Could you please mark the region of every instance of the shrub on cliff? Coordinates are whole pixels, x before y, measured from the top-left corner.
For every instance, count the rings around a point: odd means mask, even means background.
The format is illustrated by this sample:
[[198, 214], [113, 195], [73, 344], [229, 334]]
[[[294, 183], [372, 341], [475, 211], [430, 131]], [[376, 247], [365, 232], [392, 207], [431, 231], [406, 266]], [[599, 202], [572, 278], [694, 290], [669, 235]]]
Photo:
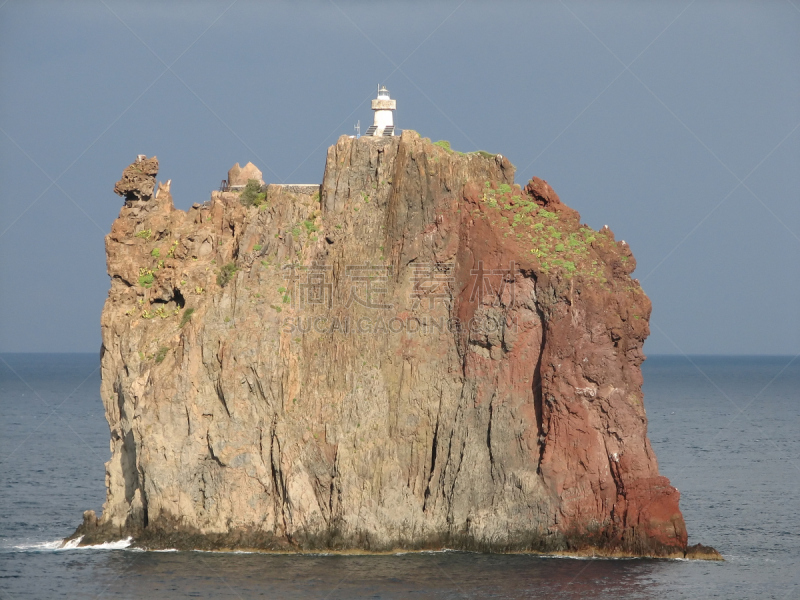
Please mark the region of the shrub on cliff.
[[187, 308], [184, 312], [181, 319], [179, 327], [181, 328], [185, 326], [189, 321], [195, 309], [193, 308]]
[[155, 362], [160, 364], [165, 358], [170, 348], [163, 346], [161, 347], [160, 347], [155, 357]]
[[221, 271], [217, 276], [217, 282], [220, 287], [224, 287], [230, 280], [236, 271], [237, 269], [234, 263], [228, 263], [222, 267]]
[[155, 277], [153, 271], [149, 269], [144, 268], [140, 268], [138, 280], [139, 285], [145, 288], [150, 288], [154, 282]]
[[249, 179], [240, 197], [240, 201], [243, 205], [248, 207], [253, 206], [260, 206], [266, 200], [266, 193], [261, 191], [261, 183], [255, 179]]
[[445, 140], [441, 140], [433, 143], [436, 146], [441, 148], [450, 153], [454, 153], [461, 156], [464, 156], [469, 154], [483, 156], [481, 157], [494, 159], [496, 155], [483, 150], [479, 150], [467, 153], [458, 151], [452, 149], [449, 141]]
[[439, 140], [441, 141], [434, 142], [434, 145], [442, 148], [449, 152], [453, 152], [452, 151], [449, 141], [445, 140]]

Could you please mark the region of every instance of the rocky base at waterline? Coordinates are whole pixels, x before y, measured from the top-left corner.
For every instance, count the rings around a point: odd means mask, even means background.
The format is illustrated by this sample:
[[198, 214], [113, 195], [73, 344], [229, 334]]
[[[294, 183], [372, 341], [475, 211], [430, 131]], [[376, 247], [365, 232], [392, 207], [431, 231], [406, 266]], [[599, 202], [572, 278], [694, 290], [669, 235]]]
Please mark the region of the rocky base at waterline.
[[336, 531], [326, 532], [322, 537], [315, 533], [309, 536], [300, 534], [297, 539], [289, 540], [284, 537], [276, 537], [273, 533], [252, 529], [242, 529], [217, 533], [205, 533], [167, 518], [147, 527], [115, 527], [99, 521], [94, 511], [86, 511], [83, 523], [68, 540], [79, 540], [79, 546], [89, 546], [131, 538], [135, 540], [132, 547], [148, 550], [195, 550], [225, 552], [230, 551], [293, 553], [355, 553], [376, 554], [453, 549], [462, 551], [504, 553], [522, 553], [584, 557], [642, 557], [677, 558], [703, 560], [725, 560], [714, 548], [699, 544], [688, 546], [683, 550], [672, 547], [654, 546], [646, 539], [620, 541], [604, 539], [600, 536], [577, 534], [572, 536], [554, 535], [544, 538], [538, 537], [520, 538], [514, 541], [499, 544], [477, 540], [469, 535], [451, 536], [415, 541], [412, 545], [406, 540], [399, 540], [395, 543], [372, 544], [368, 536], [348, 540], [341, 537]]
[[111, 459], [106, 466], [107, 498], [101, 518], [88, 511], [76, 534], [85, 545], [131, 536], [139, 547], [365, 552], [451, 548], [476, 551], [719, 558], [713, 549], [689, 545], [676, 489], [660, 474], [649, 440], [641, 386], [642, 345], [649, 332], [650, 303], [632, 274], [636, 264], [629, 248], [606, 227], [594, 232], [539, 178], [523, 188], [514, 184], [514, 167], [501, 155], [455, 153], [407, 130], [397, 138], [342, 138], [329, 149], [322, 187], [269, 185], [237, 192], [213, 192], [211, 200], [186, 212], [174, 209], [169, 184], [155, 186], [156, 159], [129, 166], [116, 190], [127, 199], [106, 240], [111, 289], [102, 314], [102, 396], [111, 432]]

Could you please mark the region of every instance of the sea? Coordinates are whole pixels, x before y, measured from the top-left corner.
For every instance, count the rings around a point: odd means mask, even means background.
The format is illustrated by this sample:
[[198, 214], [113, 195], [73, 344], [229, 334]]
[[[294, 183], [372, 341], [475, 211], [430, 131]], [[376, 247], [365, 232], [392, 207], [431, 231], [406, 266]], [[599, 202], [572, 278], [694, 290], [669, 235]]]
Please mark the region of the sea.
[[584, 559], [519, 555], [499, 555], [448, 551], [371, 556], [188, 552], [145, 552], [127, 547], [127, 541], [90, 548], [59, 548], [60, 540], [74, 531], [87, 508], [100, 512], [104, 497], [104, 463], [109, 457], [109, 433], [99, 394], [99, 357], [95, 354], [0, 354], [0, 600], [67, 598], [362, 599], [671, 598], [800, 598], [800, 357], [651, 356], [643, 365], [650, 439], [662, 471], [681, 492], [681, 506], [692, 543], [700, 542], [720, 550], [725, 562], [639, 559]]

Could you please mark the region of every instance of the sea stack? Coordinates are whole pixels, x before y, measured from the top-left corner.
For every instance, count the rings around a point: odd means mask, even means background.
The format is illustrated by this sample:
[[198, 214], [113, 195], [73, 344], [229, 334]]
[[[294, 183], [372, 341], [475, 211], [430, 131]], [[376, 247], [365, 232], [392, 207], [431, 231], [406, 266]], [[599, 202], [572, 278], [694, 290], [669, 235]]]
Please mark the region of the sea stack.
[[102, 315], [102, 396], [111, 432], [111, 458], [106, 467], [107, 500], [100, 518], [89, 512], [76, 534], [84, 544], [131, 536], [138, 547], [376, 552], [446, 548], [483, 551], [715, 558], [714, 550], [689, 546], [677, 490], [660, 473], [649, 442], [640, 368], [652, 305], [632, 274], [637, 261], [607, 227], [595, 232], [540, 178], [518, 187], [514, 167], [505, 157], [484, 152], [460, 154], [407, 130], [398, 136], [341, 137], [329, 150], [320, 187], [268, 185], [260, 196], [245, 202], [236, 191], [213, 192], [210, 201], [183, 211], [175, 209], [167, 186], [153, 192], [151, 179], [127, 177], [117, 190], [128, 198], [105, 241], [111, 287]]

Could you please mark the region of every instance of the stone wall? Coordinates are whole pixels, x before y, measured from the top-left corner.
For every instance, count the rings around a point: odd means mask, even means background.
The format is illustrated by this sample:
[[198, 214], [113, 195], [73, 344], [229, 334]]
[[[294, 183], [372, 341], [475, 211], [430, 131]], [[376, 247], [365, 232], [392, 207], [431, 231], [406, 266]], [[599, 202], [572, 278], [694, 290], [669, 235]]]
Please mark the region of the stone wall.
[[295, 194], [313, 195], [316, 193], [320, 193], [321, 189], [321, 184], [279, 184], [283, 192]]

